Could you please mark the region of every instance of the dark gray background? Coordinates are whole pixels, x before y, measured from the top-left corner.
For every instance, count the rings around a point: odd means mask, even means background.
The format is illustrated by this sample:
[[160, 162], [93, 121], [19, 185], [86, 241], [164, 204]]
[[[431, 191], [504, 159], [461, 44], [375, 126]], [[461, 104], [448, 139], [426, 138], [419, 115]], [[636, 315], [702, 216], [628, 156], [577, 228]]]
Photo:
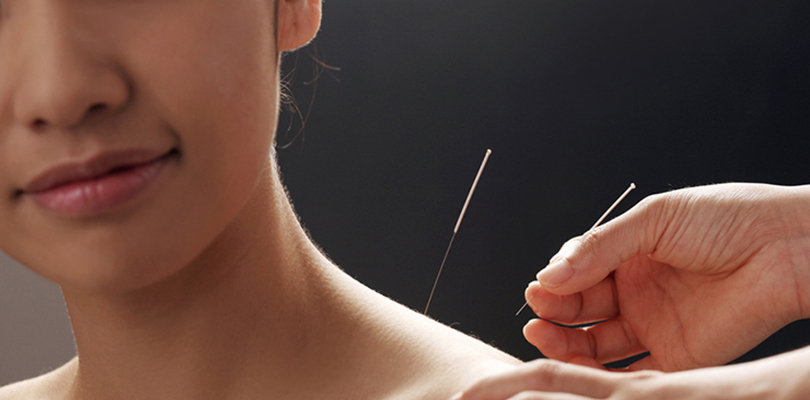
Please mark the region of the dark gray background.
[[[527, 360], [540, 354], [522, 339], [521, 329], [531, 313], [514, 317], [527, 284], [564, 241], [587, 230], [631, 181], [640, 186], [617, 211], [623, 211], [646, 195], [687, 186], [733, 181], [751, 181], [790, 185], [808, 183], [808, 151], [810, 147], [810, 23], [810, 3], [803, 1], [727, 1], [363, 0], [325, 1], [323, 28], [315, 47], [285, 58], [285, 71], [295, 70], [292, 92], [305, 113], [312, 97], [313, 51], [324, 63], [341, 69], [321, 74], [304, 135], [279, 154], [285, 179], [305, 227], [336, 263], [363, 283], [416, 310], [423, 309], [462, 204], [486, 148], [494, 151], [457, 238], [430, 309], [432, 317]], [[65, 361], [71, 350], [63, 328], [45, 328], [30, 296], [41, 291], [9, 282], [5, 265], [0, 276], [0, 385]], [[758, 357], [808, 344], [810, 324], [799, 321], [747, 356]], [[283, 116], [280, 143], [291, 141], [301, 121], [288, 112]], [[58, 326], [65, 327], [63, 305], [53, 300]], [[68, 342], [67, 351], [44, 349], [56, 341]], [[28, 356], [40, 347], [56, 360]], [[53, 331], [58, 339], [38, 338], [39, 331]], [[21, 317], [11, 318], [11, 310], [24, 309]], [[290, 135], [282, 134], [288, 123], [293, 124]]]

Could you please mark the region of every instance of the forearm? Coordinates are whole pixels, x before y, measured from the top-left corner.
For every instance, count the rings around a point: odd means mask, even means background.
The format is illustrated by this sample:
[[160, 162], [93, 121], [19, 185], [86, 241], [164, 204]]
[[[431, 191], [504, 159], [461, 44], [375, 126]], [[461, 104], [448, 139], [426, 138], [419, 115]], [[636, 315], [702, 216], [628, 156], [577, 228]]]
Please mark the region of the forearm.
[[804, 400], [810, 398], [810, 347], [805, 347], [800, 349], [779, 355], [760, 360], [753, 363], [758, 365], [773, 384], [776, 399], [786, 399]]

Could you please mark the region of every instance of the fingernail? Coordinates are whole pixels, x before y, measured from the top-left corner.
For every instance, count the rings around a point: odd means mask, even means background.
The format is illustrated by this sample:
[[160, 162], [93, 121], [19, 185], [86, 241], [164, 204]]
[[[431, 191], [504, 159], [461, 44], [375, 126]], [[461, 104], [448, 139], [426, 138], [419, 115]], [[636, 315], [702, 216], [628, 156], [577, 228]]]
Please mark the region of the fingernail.
[[551, 287], [558, 287], [573, 276], [574, 270], [570, 264], [565, 260], [561, 260], [547, 266], [537, 274], [537, 278], [542, 286]]
[[456, 394], [449, 400], [460, 400], [462, 398], [463, 392], [458, 393]]

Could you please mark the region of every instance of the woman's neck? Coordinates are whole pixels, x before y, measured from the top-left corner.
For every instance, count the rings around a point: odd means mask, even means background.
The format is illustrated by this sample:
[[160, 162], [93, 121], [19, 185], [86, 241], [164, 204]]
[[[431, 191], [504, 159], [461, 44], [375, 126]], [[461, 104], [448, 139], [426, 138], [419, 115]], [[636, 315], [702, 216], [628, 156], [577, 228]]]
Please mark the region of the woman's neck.
[[322, 380], [353, 355], [344, 343], [354, 334], [351, 313], [358, 312], [351, 297], [341, 293], [349, 281], [319, 253], [300, 227], [279, 180], [272, 171], [257, 188], [249, 202], [237, 218], [196, 260], [168, 279], [127, 294], [90, 294], [64, 291], [75, 334], [79, 357], [74, 388], [80, 398], [195, 398], [248, 398], [251, 388], [277, 388], [278, 393], [263, 392], [263, 397], [283, 398], [287, 389], [300, 393], [316, 379]]

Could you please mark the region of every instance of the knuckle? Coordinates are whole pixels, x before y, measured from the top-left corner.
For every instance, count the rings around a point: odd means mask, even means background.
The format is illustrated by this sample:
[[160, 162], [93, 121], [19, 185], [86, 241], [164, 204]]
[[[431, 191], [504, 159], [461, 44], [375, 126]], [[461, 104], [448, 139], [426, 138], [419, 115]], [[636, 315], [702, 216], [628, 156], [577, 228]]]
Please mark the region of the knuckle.
[[604, 229], [604, 225], [600, 225], [588, 231], [582, 235], [579, 239], [579, 246], [584, 250], [588, 250], [596, 246], [603, 235]]
[[[581, 254], [585, 255], [590, 254], [600, 254], [600, 244], [605, 234], [605, 226], [603, 225], [593, 228], [584, 234], [581, 239], [580, 246]], [[600, 270], [600, 275], [603, 277], [608, 275], [612, 270], [608, 264], [600, 263], [599, 265], [593, 266]]]
[[616, 400], [620, 399], [625, 400], [651, 400], [660, 398], [651, 387], [649, 381], [664, 374], [660, 371], [644, 370], [645, 371], [630, 372], [623, 374], [623, 377], [616, 383], [614, 391], [608, 399], [611, 400]]
[[667, 230], [671, 229], [672, 221], [688, 195], [681, 191], [676, 191], [658, 194], [647, 197], [640, 202], [633, 211], [633, 218], [637, 221], [636, 225], [642, 235], [645, 239], [640, 244], [645, 252], [654, 253], [658, 248], [660, 239], [662, 238]]
[[528, 387], [547, 390], [557, 387], [562, 371], [562, 365], [559, 361], [547, 360], [539, 360], [535, 361], [532, 369], [532, 373], [527, 376], [528, 382], [526, 382]]
[[668, 197], [672, 195], [673, 192], [665, 192], [651, 195], [646, 197], [640, 201], [636, 207], [642, 209], [647, 209], [652, 208], [659, 207], [666, 202]]
[[662, 219], [660, 217], [667, 215], [672, 209], [684, 199], [684, 193], [681, 191], [675, 191], [673, 192], [662, 193], [649, 196], [642, 200], [637, 206], [637, 212], [641, 215], [643, 219], [655, 221]]

